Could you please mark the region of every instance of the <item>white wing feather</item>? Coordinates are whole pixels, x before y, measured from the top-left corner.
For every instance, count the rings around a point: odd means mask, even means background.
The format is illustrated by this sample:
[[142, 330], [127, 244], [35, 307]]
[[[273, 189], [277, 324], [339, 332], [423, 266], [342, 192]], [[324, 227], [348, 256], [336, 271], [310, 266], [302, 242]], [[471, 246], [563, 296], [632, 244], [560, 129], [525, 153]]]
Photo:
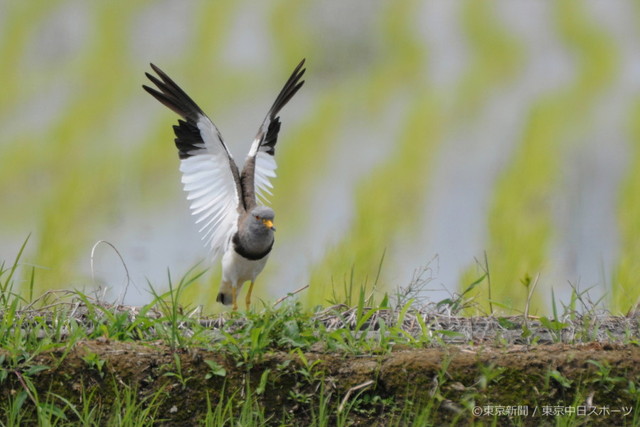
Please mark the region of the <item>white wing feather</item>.
[[267, 197], [272, 195], [271, 190], [273, 186], [270, 180], [276, 177], [275, 169], [277, 169], [277, 165], [273, 156], [263, 152], [259, 152], [256, 156], [255, 177], [255, 182], [256, 194], [263, 203], [268, 203]]
[[237, 192], [237, 187], [229, 164], [231, 160], [213, 123], [205, 116], [201, 115], [198, 120], [197, 125], [203, 140], [205, 150], [197, 150], [192, 156], [181, 160], [180, 166], [183, 186], [190, 204], [192, 215], [196, 216], [196, 224], [200, 225], [200, 230], [205, 245], [210, 247], [215, 258], [227, 249], [230, 239], [237, 230], [239, 196]]

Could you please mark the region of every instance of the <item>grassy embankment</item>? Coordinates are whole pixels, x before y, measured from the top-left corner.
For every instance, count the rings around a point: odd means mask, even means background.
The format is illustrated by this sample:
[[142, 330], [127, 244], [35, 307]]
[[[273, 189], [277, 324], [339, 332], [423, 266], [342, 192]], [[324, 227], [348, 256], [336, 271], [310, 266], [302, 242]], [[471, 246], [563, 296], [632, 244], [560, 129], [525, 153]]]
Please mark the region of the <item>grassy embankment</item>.
[[[195, 307], [181, 306], [185, 292], [202, 273], [191, 272], [161, 296], [149, 285], [155, 299], [149, 304], [139, 308], [108, 305], [78, 291], [52, 291], [33, 301], [30, 296], [38, 279], [36, 269], [28, 269], [30, 279], [22, 285], [25, 297], [18, 289], [20, 251], [16, 263], [1, 265], [0, 274], [0, 425], [153, 425], [158, 422], [212, 425], [351, 425], [356, 422], [377, 425], [425, 425], [442, 422], [483, 425], [559, 423], [563, 425], [581, 425], [587, 418], [564, 408], [624, 411], [588, 415], [588, 421], [640, 425], [637, 407], [640, 402], [638, 331], [637, 319], [629, 319], [621, 330], [603, 332], [610, 345], [592, 342], [605, 320], [577, 294], [568, 307], [555, 307], [551, 319], [492, 318], [494, 337], [483, 342], [479, 335], [457, 332], [454, 325], [462, 321], [455, 313], [472, 302], [456, 297], [422, 308], [410, 296], [422, 283], [376, 301], [362, 289], [342, 289], [347, 304], [306, 310], [291, 297], [275, 307], [266, 303], [247, 312], [229, 313], [213, 318], [201, 317]], [[478, 415], [475, 410], [506, 407], [528, 408], [528, 415]], [[562, 407], [561, 415], [543, 415], [541, 411]], [[585, 303], [582, 316], [577, 314], [576, 306]], [[513, 345], [509, 333], [525, 345]]]

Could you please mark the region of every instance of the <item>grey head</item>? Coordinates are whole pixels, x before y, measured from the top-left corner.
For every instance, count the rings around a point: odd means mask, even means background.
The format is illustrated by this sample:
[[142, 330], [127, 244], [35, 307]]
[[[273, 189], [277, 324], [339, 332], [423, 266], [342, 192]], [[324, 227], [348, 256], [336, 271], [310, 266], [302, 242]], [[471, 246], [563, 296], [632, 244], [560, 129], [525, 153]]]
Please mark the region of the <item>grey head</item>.
[[275, 213], [271, 208], [263, 206], [256, 206], [240, 219], [239, 228], [233, 239], [234, 247], [237, 253], [248, 259], [261, 259], [269, 253], [274, 243], [274, 234], [275, 228], [273, 224]]
[[275, 215], [274, 211], [270, 207], [262, 206], [256, 206], [248, 212], [254, 220], [258, 223], [265, 225], [270, 222], [272, 224], [266, 228], [276, 229], [272, 227]]

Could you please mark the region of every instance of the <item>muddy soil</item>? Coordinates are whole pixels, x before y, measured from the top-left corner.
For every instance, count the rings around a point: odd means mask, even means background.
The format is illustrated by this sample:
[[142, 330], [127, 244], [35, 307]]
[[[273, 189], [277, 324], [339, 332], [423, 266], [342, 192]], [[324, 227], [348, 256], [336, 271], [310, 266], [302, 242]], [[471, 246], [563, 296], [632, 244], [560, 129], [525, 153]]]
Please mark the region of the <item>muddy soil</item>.
[[[212, 405], [220, 404], [223, 390], [257, 389], [265, 371], [271, 370], [264, 390], [258, 397], [277, 421], [285, 410], [303, 425], [310, 420], [310, 409], [301, 402], [300, 396], [316, 396], [321, 390], [336, 402], [357, 397], [362, 401], [352, 418], [355, 425], [384, 425], [391, 408], [407, 408], [407, 402], [436, 402], [435, 409], [443, 423], [486, 420], [489, 425], [495, 418], [498, 425], [510, 425], [512, 412], [495, 415], [501, 408], [526, 409], [525, 425], [542, 425], [555, 423], [549, 408], [582, 408], [590, 413], [583, 415], [587, 423], [620, 425], [633, 419], [637, 397], [629, 392], [629, 380], [637, 383], [640, 378], [640, 347], [633, 345], [592, 343], [579, 345], [556, 344], [528, 346], [524, 345], [494, 346], [451, 345], [420, 349], [398, 348], [387, 354], [352, 355], [317, 352], [304, 352], [304, 358], [288, 352], [268, 352], [252, 364], [239, 366], [237, 361], [219, 353], [197, 350], [184, 351], [174, 350], [160, 342], [143, 343], [96, 340], [79, 342], [74, 347], [40, 354], [30, 364], [48, 367], [30, 377], [41, 393], [52, 392], [79, 404], [83, 394], [93, 393], [99, 404], [109, 408], [114, 398], [114, 387], [123, 386], [133, 387], [140, 397], [149, 396], [163, 389], [167, 397], [161, 404], [158, 416], [165, 420], [162, 425], [189, 425], [201, 420], [207, 407], [207, 395]], [[0, 400], [14, 394], [23, 387], [22, 372], [10, 371], [0, 390]], [[214, 361], [226, 370], [226, 376], [212, 375], [208, 361]], [[103, 361], [102, 367], [86, 362], [90, 359]], [[7, 352], [0, 348], [0, 357]]]

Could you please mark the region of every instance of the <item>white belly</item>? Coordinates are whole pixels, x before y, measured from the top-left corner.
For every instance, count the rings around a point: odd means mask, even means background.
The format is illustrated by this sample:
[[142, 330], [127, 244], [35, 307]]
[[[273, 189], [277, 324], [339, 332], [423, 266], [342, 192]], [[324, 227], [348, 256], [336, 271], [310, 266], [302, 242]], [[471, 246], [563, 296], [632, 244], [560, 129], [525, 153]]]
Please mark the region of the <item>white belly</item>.
[[257, 276], [263, 269], [267, 261], [269, 255], [259, 260], [249, 260], [239, 255], [231, 248], [224, 253], [222, 260], [222, 278], [223, 282], [230, 282], [232, 286], [239, 288], [245, 281], [254, 281]]

